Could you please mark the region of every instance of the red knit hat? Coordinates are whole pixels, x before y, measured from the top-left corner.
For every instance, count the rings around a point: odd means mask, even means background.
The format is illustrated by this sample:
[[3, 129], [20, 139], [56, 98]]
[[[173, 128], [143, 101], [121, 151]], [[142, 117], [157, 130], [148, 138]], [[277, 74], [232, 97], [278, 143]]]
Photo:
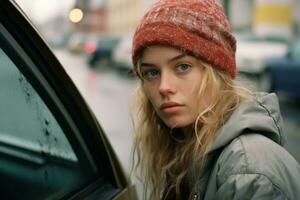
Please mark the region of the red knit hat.
[[227, 72], [234, 78], [236, 74], [235, 52], [236, 50], [236, 41], [233, 35], [221, 4], [216, 0], [160, 0], [152, 6], [148, 12], [144, 16], [140, 24], [137, 28], [133, 39], [132, 58], [134, 66], [136, 66], [137, 60], [144, 48], [153, 45], [169, 45], [183, 50], [195, 56], [219, 69]]

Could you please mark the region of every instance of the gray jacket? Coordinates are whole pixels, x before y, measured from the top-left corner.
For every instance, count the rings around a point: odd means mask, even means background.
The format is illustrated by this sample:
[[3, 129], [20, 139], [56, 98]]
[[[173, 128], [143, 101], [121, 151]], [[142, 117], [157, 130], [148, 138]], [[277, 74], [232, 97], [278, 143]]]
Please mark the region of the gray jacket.
[[208, 157], [205, 174], [199, 181], [194, 191], [195, 192], [191, 199], [203, 199], [207, 200], [214, 199], [230, 200], [261, 199], [283, 199], [300, 200], [300, 167], [296, 160], [282, 147], [285, 140], [282, 121], [277, 98], [275, 94], [258, 94], [255, 101], [242, 104], [234, 111], [232, 115], [223, 127], [219, 130]]

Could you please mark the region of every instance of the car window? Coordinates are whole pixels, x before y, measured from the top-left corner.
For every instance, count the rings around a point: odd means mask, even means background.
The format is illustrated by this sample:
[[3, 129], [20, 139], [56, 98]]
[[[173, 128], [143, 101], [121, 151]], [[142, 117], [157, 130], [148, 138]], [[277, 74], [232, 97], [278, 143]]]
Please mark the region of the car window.
[[36, 152], [40, 152], [68, 160], [72, 162], [77, 162], [78, 160], [63, 132], [55, 119], [31, 85], [4, 52], [0, 48], [0, 80], [1, 84], [0, 85], [1, 91], [0, 96], [1, 100], [0, 111], [1, 120], [0, 121], [0, 142], [14, 147]]
[[63, 197], [83, 186], [93, 179], [96, 172], [91, 169], [83, 168], [80, 164], [78, 159], [62, 129], [46, 105], [32, 86], [27, 80], [27, 77], [18, 69], [23, 66], [16, 65], [13, 59], [12, 61], [3, 48], [0, 48], [0, 97], [1, 101], [0, 108], [0, 175], [1, 178], [0, 185], [1, 196], [5, 199], [49, 199]]

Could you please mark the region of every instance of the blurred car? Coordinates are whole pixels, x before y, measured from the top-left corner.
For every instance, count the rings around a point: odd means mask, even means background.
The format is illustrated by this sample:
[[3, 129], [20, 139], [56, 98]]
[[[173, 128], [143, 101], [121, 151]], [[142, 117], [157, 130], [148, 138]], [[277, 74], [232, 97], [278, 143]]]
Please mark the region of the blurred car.
[[108, 36], [106, 37], [100, 37], [96, 39], [98, 40], [92, 41], [88, 41], [85, 46], [85, 51], [88, 55], [88, 62], [89, 66], [94, 67], [99, 63], [103, 61], [108, 61], [110, 64], [113, 60], [112, 57], [112, 53], [114, 49], [118, 43], [119, 42], [119, 38]]
[[271, 91], [287, 93], [290, 97], [291, 96], [299, 98], [300, 96], [300, 39], [292, 42], [289, 47], [288, 53], [284, 56], [270, 58], [266, 59], [264, 63], [265, 67], [270, 75]]
[[70, 52], [73, 53], [79, 53], [77, 54], [83, 53], [85, 52], [86, 44], [87, 42], [96, 41], [98, 37], [95, 35], [79, 32], [75, 32], [70, 36], [67, 47]]
[[237, 34], [237, 48], [236, 55], [237, 67], [238, 73], [244, 76], [249, 79], [253, 80], [253, 83], [256, 84], [257, 89], [261, 91], [269, 91], [271, 87], [270, 76], [269, 72], [266, 68], [265, 63], [264, 65], [264, 60], [271, 57], [283, 57], [288, 51], [288, 47], [286, 42], [282, 40], [275, 38], [260, 38], [250, 34], [242, 35], [244, 34]]
[[113, 58], [115, 62], [119, 69], [123, 69], [128, 71], [132, 70], [131, 52], [133, 36], [130, 34], [131, 35], [126, 35], [121, 38], [119, 43], [118, 44], [115, 48], [113, 54]]
[[65, 199], [80, 200], [84, 199], [119, 200], [136, 199], [135, 193], [125, 173], [104, 132], [72, 81], [49, 48], [14, 1], [8, 0], [2, 0], [0, 6], [0, 119], [0, 187], [1, 199], [20, 199], [25, 200], [40, 199]]

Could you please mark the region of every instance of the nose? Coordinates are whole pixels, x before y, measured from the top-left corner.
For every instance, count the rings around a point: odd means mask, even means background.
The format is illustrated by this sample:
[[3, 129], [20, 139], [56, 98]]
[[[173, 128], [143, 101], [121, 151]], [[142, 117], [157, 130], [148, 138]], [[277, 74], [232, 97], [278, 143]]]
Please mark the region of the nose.
[[172, 77], [172, 75], [168, 73], [162, 73], [161, 76], [159, 88], [159, 92], [162, 96], [166, 96], [172, 94], [174, 94], [176, 90], [175, 89], [174, 81], [174, 77]]

